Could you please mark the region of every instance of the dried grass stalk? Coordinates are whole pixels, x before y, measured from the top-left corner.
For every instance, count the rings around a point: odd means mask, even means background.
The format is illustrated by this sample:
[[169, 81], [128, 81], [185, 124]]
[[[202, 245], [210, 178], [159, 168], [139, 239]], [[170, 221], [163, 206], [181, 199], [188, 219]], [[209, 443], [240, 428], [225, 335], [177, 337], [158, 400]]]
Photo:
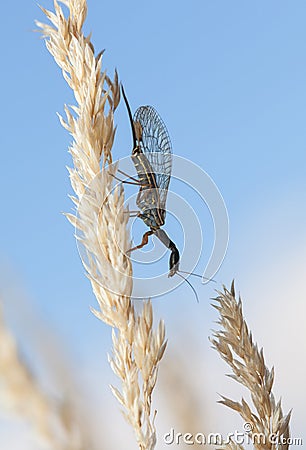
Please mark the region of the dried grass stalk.
[[[213, 346], [234, 372], [229, 376], [243, 385], [248, 389], [253, 405], [253, 409], [243, 397], [240, 403], [222, 396], [221, 403], [238, 412], [244, 420], [250, 424], [252, 429], [250, 435], [254, 437], [254, 447], [260, 449], [288, 449], [290, 412], [284, 417], [280, 400], [276, 403], [272, 390], [274, 379], [274, 369], [269, 370], [265, 363], [263, 349], [259, 350], [257, 345], [254, 341], [243, 316], [241, 297], [237, 301], [235, 297], [234, 281], [229, 292], [226, 288], [214, 299], [217, 303], [212, 305], [219, 311], [220, 317], [218, 323], [221, 327], [220, 331], [216, 331], [212, 340]], [[274, 444], [270, 439], [277, 434], [280, 439], [278, 444]], [[259, 443], [255, 440], [255, 435], [263, 437]]]
[[121, 391], [112, 386], [112, 391], [124, 408], [125, 416], [136, 432], [137, 441], [140, 449], [154, 449], [156, 438], [154, 423], [155, 412], [151, 409], [151, 397], [156, 381], [158, 364], [162, 357], [166, 346], [164, 323], [160, 322], [156, 331], [153, 330], [153, 315], [151, 303], [145, 302], [140, 313], [136, 314], [130, 297], [132, 289], [132, 268], [129, 258], [124, 254], [130, 245], [127, 229], [128, 215], [123, 207], [124, 195], [122, 187], [113, 189], [113, 178], [106, 163], [112, 161], [111, 150], [115, 134], [115, 130], [113, 118], [120, 99], [120, 91], [116, 72], [113, 81], [105, 73], [101, 72], [103, 51], [95, 57], [94, 49], [89, 36], [85, 37], [82, 31], [87, 9], [86, 0], [64, 0], [70, 14], [65, 18], [62, 8], [54, 0], [54, 13], [41, 8], [53, 25], [36, 22], [41, 29], [48, 49], [61, 69], [65, 79], [74, 92], [77, 106], [65, 107], [66, 119], [60, 118], [61, 123], [73, 137], [73, 142], [70, 148], [74, 167], [69, 169], [71, 184], [76, 196], [71, 198], [76, 206], [77, 214], [67, 214], [68, 219], [76, 227], [78, 237], [85, 249], [87, 262], [85, 267], [100, 309], [92, 312], [101, 320], [113, 327], [113, 355], [109, 359], [112, 369], [122, 382]]
[[87, 450], [85, 435], [82, 434], [83, 430], [77, 420], [68, 400], [61, 404], [47, 395], [23, 360], [20, 356], [14, 337], [5, 326], [0, 309], [0, 402], [8, 410], [27, 420], [31, 424], [36, 436], [49, 445], [52, 449], [61, 450]]
[[[205, 392], [200, 394], [197, 386], [193, 377], [188, 375], [191, 367], [190, 360], [190, 354], [186, 354], [187, 361], [177, 352], [168, 352], [164, 361], [160, 379], [160, 387], [163, 398], [167, 405], [172, 415], [172, 425], [183, 433], [190, 433], [194, 436], [200, 431], [207, 436], [210, 424], [208, 419], [209, 415], [205, 401]], [[203, 448], [202, 444], [194, 443], [193, 448]], [[205, 425], [203, 422], [203, 417], [205, 417]]]

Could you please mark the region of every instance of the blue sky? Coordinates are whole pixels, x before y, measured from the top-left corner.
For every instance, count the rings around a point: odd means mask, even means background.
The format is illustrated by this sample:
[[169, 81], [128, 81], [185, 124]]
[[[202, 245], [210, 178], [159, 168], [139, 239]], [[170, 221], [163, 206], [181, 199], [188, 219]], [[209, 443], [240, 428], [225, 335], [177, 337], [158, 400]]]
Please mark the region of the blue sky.
[[[306, 5], [304, 1], [260, 0], [255, 2], [235, 1], [146, 2], [134, 1], [100, 2], [89, 0], [85, 32], [93, 31], [93, 42], [97, 51], [105, 48], [104, 64], [110, 75], [116, 67], [124, 84], [133, 110], [142, 104], [153, 104], [167, 124], [175, 154], [191, 159], [212, 177], [222, 194], [228, 209], [231, 233], [227, 257], [217, 276], [219, 283], [229, 284], [234, 276], [243, 296], [251, 302], [245, 307], [255, 328], [254, 334], [263, 341], [265, 334], [259, 311], [264, 305], [286, 311], [290, 302], [300, 311], [305, 311], [305, 289], [302, 282], [306, 243], [305, 178], [306, 156], [306, 45]], [[73, 103], [73, 97], [39, 35], [33, 32], [35, 19], [45, 20], [35, 2], [5, 2], [2, 7], [3, 23], [1, 45], [2, 64], [1, 77], [2, 95], [1, 122], [1, 176], [2, 208], [0, 258], [2, 273], [0, 288], [7, 303], [8, 315], [21, 336], [25, 323], [15, 317], [16, 304], [9, 299], [23, 295], [29, 299], [29, 307], [67, 342], [76, 360], [90, 360], [97, 349], [104, 356], [109, 348], [109, 330], [91, 315], [88, 307], [95, 303], [78, 256], [72, 229], [61, 213], [72, 209], [68, 195], [71, 191], [65, 166], [71, 164], [67, 148], [71, 138], [60, 125], [55, 112], [63, 113], [63, 103]], [[215, 316], [207, 305], [215, 286], [202, 287], [194, 282], [203, 300], [198, 308], [186, 285], [155, 304], [157, 313], [168, 320], [170, 336], [178, 336], [187, 313], [198, 335], [202, 321], [206, 326], [205, 340]], [[118, 131], [114, 148], [114, 158], [125, 157], [131, 150], [131, 138], [126, 112], [122, 103], [116, 117]], [[299, 323], [297, 317], [292, 315], [288, 333], [292, 339]], [[271, 363], [277, 358], [277, 344], [271, 347]], [[94, 339], [105, 339], [102, 347], [95, 341], [95, 349], [91, 349]], [[205, 212], [199, 211], [200, 220], [207, 220]], [[52, 3], [46, 0], [42, 5], [52, 9]]]

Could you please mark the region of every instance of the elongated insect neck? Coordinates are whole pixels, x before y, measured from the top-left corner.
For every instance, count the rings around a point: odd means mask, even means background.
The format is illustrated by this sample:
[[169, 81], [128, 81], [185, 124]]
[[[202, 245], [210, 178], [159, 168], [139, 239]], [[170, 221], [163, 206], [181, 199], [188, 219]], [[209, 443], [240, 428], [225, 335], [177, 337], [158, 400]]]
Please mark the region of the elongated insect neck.
[[121, 83], [121, 88], [123, 96], [128, 113], [129, 118], [131, 126], [132, 131], [133, 143], [133, 149], [135, 149], [137, 144], [136, 143], [136, 133], [135, 131], [133, 119], [129, 103], [126, 96], [124, 89], [122, 84]]
[[175, 244], [170, 240], [168, 247], [171, 251], [171, 253], [169, 261], [169, 272], [168, 276], [171, 277], [178, 272], [179, 268], [180, 255], [178, 250]]
[[169, 243], [168, 247], [170, 250], [175, 251], [179, 254], [178, 250], [176, 246], [172, 240], [170, 239], [169, 238]]

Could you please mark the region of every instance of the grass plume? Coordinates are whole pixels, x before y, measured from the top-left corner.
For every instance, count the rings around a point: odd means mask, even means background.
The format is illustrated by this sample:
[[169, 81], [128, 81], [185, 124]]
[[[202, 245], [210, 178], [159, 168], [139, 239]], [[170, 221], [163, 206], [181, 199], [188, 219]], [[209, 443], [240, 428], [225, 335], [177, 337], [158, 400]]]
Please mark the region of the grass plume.
[[128, 215], [124, 209], [124, 193], [122, 187], [113, 187], [114, 180], [108, 163], [112, 162], [112, 147], [115, 135], [114, 114], [120, 100], [120, 91], [117, 72], [111, 80], [102, 69], [103, 51], [96, 55], [90, 36], [85, 36], [82, 30], [87, 11], [87, 0], [66, 0], [61, 2], [67, 7], [69, 12], [67, 18], [56, 0], [54, 0], [54, 12], [41, 8], [52, 25], [36, 22], [46, 41], [47, 48], [61, 69], [64, 78], [74, 93], [76, 105], [70, 107], [65, 106], [65, 119], [60, 116], [61, 123], [74, 138], [69, 150], [72, 157], [73, 167], [69, 169], [71, 184], [75, 194], [72, 199], [76, 207], [76, 214], [67, 214], [67, 218], [76, 227], [78, 238], [85, 250], [86, 258], [84, 265], [100, 309], [92, 311], [98, 318], [112, 327], [113, 351], [109, 359], [110, 365], [121, 382], [121, 390], [112, 386], [112, 391], [124, 409], [124, 415], [135, 431], [139, 449], [153, 449], [156, 442], [156, 434], [154, 424], [155, 413], [152, 409], [151, 398], [156, 382], [158, 365], [163, 355], [166, 345], [164, 323], [160, 321], [156, 330], [153, 329], [153, 314], [151, 302], [145, 302], [140, 312], [136, 313], [131, 300], [132, 284], [132, 269], [130, 261], [125, 253], [131, 244], [127, 228]]
[[[229, 376], [248, 389], [253, 403], [253, 409], [244, 398], [238, 402], [222, 396], [220, 403], [239, 413], [242, 418], [251, 425], [250, 435], [263, 435], [262, 442], [253, 442], [256, 449], [288, 449], [290, 412], [284, 416], [282, 410], [281, 401], [276, 402], [272, 390], [274, 379], [274, 368], [270, 369], [266, 366], [263, 351], [254, 343], [252, 335], [243, 316], [241, 298], [236, 299], [233, 281], [230, 291], [225, 288], [215, 299], [216, 303], [212, 305], [218, 310], [220, 316], [218, 323], [222, 329], [215, 332], [212, 341], [213, 346], [231, 368], [233, 373]], [[285, 443], [273, 444], [270, 438], [276, 434]]]

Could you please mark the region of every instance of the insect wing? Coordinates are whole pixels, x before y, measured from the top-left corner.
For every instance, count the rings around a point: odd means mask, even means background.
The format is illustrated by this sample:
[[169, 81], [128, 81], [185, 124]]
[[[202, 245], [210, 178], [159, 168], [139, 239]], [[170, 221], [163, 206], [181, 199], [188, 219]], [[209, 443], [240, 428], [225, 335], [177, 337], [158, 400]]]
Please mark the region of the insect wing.
[[141, 106], [136, 111], [133, 118], [137, 141], [139, 146], [149, 162], [155, 175], [156, 183], [159, 193], [159, 207], [165, 211], [165, 207], [172, 166], [172, 151], [170, 138], [166, 126], [154, 108], [150, 106]]

